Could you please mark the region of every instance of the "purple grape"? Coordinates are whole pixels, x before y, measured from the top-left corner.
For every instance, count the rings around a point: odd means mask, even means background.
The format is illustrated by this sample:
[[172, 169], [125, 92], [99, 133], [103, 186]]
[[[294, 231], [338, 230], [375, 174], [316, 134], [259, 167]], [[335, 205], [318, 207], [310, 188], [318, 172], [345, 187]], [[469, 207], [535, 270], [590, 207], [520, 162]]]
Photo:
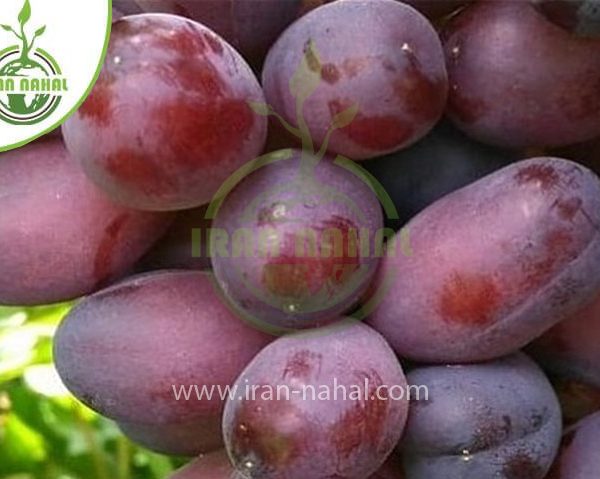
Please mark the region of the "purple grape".
[[381, 207], [371, 187], [351, 170], [326, 158], [305, 172], [305, 164], [316, 159], [292, 150], [289, 157], [272, 162], [245, 177], [226, 197], [214, 220], [211, 251], [214, 272], [227, 297], [242, 314], [260, 326], [271, 328], [307, 328], [336, 320], [356, 303], [374, 277], [381, 254], [377, 251], [383, 226]]
[[593, 299], [600, 285], [600, 179], [590, 171], [570, 161], [553, 158], [536, 158], [513, 164], [441, 199], [416, 216], [406, 227], [412, 255], [400, 253], [401, 235], [391, 242], [390, 251], [383, 262], [382, 277], [390, 281], [389, 290], [369, 320], [370, 324], [383, 334], [401, 356], [425, 362], [467, 362], [491, 359], [516, 351]]
[[151, 246], [164, 232], [172, 219], [171, 215], [139, 212], [114, 204], [88, 180], [68, 154], [60, 139], [45, 139], [0, 155], [0, 251], [0, 304], [25, 305], [46, 304], [69, 300], [96, 290], [106, 283], [124, 274]]
[[[248, 479], [327, 479], [331, 478], [364, 479], [376, 472], [394, 448], [403, 432], [409, 401], [387, 388], [397, 387], [406, 392], [406, 382], [400, 364], [382, 337], [362, 323], [349, 322], [340, 325], [282, 337], [261, 351], [235, 382], [241, 391], [251, 384], [260, 388], [256, 394], [244, 394], [240, 400], [230, 399], [226, 405], [223, 422], [224, 437], [228, 452], [236, 467]], [[348, 394], [357, 388], [361, 391], [360, 398]], [[267, 400], [269, 391], [275, 392], [271, 400]], [[310, 388], [319, 394], [313, 397]], [[340, 387], [345, 387], [346, 397]], [[327, 399], [320, 394], [329, 394]]]
[[[393, 0], [345, 0], [324, 5], [303, 16], [285, 31], [269, 52], [263, 72], [263, 83], [268, 103], [291, 124], [298, 125], [297, 103], [302, 102], [302, 113], [314, 142], [320, 144], [326, 142], [328, 132], [337, 115], [358, 108], [352, 121], [332, 134], [328, 146], [330, 151], [355, 159], [370, 158], [401, 149], [423, 137], [438, 121], [444, 111], [447, 94], [447, 80], [442, 49], [437, 34], [427, 19], [409, 6]], [[316, 78], [314, 93], [307, 91]], [[298, 67], [302, 64], [305, 68], [300, 75]]]
[[[270, 341], [269, 337], [247, 326], [230, 312], [222, 300], [210, 274], [201, 272], [159, 272], [134, 277], [87, 298], [74, 308], [59, 327], [55, 340], [55, 360], [57, 369], [65, 384], [77, 398], [96, 411], [125, 425], [125, 430], [135, 435], [147, 435], [148, 444], [160, 440], [173, 452], [179, 446], [167, 437], [160, 437], [160, 427], [176, 436], [190, 437], [189, 428], [197, 426], [195, 443], [182, 442], [179, 453], [196, 454], [221, 446], [220, 421], [225, 401], [217, 389], [229, 386], [258, 351]], [[191, 393], [187, 401], [181, 388]]]
[[209, 202], [222, 184], [237, 168], [256, 157], [262, 150], [266, 137], [266, 120], [252, 112], [248, 101], [263, 102], [263, 95], [257, 80], [247, 64], [227, 43], [207, 28], [190, 20], [170, 15], [144, 14], [124, 18], [113, 25], [108, 54], [100, 77], [84, 104], [64, 125], [63, 132], [68, 149], [84, 168], [87, 174], [113, 198], [132, 207], [151, 210], [168, 210], [192, 208]]
[[564, 437], [559, 457], [547, 479], [596, 479], [600, 470], [600, 456], [598, 452], [600, 449], [600, 412], [587, 417], [567, 432]]
[[493, 478], [516, 479], [543, 479], [557, 454], [562, 430], [560, 408], [555, 394], [549, 382], [538, 367], [524, 355], [519, 354], [491, 362], [474, 365], [444, 366], [423, 366], [412, 371], [408, 376], [409, 384], [428, 390], [428, 398], [412, 403], [404, 438], [400, 446], [403, 453], [406, 479], [474, 479]]
[[600, 39], [593, 40], [578, 38], [550, 22], [529, 1], [481, 1], [464, 10], [449, 23], [444, 34], [444, 42], [450, 85], [448, 112], [453, 121], [468, 134], [481, 141], [501, 146], [518, 148], [533, 147], [557, 147], [590, 140], [600, 135]]

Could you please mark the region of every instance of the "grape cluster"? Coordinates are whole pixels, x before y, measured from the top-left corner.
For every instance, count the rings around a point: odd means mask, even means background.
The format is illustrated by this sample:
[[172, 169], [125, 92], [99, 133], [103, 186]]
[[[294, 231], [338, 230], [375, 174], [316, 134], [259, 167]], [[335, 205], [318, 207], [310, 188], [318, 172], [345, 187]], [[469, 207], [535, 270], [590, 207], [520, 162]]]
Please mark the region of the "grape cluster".
[[0, 157], [0, 304], [39, 305], [81, 298], [59, 327], [54, 346], [55, 365], [65, 385], [84, 404], [116, 422], [129, 438], [162, 454], [198, 457], [171, 479], [591, 479], [600, 477], [600, 122], [600, 3], [595, 0], [176, 0], [115, 1], [112, 34], [102, 73], [87, 99], [58, 132]]

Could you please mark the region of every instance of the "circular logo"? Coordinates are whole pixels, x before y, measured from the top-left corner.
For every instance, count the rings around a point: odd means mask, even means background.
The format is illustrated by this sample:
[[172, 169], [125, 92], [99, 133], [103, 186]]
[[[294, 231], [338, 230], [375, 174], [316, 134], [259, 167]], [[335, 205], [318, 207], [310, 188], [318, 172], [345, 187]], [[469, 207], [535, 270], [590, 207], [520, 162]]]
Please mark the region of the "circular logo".
[[70, 0], [3, 0], [0, 12], [0, 152], [18, 148], [54, 130], [80, 106], [89, 93], [99, 74], [108, 45], [111, 22], [111, 0], [88, 0], [81, 2]]
[[0, 120], [15, 125], [31, 125], [41, 122], [53, 113], [59, 105], [63, 95], [68, 89], [67, 80], [61, 76], [61, 69], [53, 57], [43, 49], [38, 49], [33, 53], [25, 51], [16, 44], [0, 52]]

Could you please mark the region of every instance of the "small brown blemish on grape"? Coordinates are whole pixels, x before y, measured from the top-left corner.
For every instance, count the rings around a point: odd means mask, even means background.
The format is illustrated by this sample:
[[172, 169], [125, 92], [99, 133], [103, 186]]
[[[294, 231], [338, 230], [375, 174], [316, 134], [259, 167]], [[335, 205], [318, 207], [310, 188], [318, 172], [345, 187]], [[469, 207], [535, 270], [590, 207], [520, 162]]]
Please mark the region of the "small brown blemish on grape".
[[322, 355], [306, 350], [295, 352], [288, 360], [283, 373], [283, 378], [308, 379], [311, 375], [320, 371], [322, 360]]
[[[373, 116], [366, 116], [359, 112], [351, 124], [341, 130], [346, 136], [358, 145], [364, 148], [372, 150], [388, 150], [400, 146], [409, 140], [414, 132], [414, 128], [408, 123], [397, 117], [389, 115]], [[336, 115], [350, 107], [351, 103], [347, 101], [333, 100], [329, 102], [330, 114], [332, 118]]]
[[471, 454], [498, 446], [504, 442], [509, 438], [512, 431], [512, 421], [510, 417], [505, 415], [500, 419], [486, 417], [479, 420], [474, 439], [472, 445], [468, 449]]
[[117, 240], [120, 233], [129, 220], [129, 214], [123, 213], [114, 218], [109, 225], [105, 228], [104, 236], [97, 248], [94, 263], [94, 277], [97, 283], [101, 283], [109, 277], [111, 272], [111, 265], [114, 254], [119, 244]]
[[306, 438], [312, 437], [308, 430], [309, 426], [298, 410], [290, 401], [282, 400], [264, 401], [260, 399], [241, 402], [234, 419], [231, 443], [233, 459], [239, 464], [244, 464], [250, 457], [255, 463], [256, 473], [264, 469], [276, 469], [292, 463], [307, 447]]
[[529, 183], [538, 184], [544, 190], [548, 190], [558, 185], [560, 181], [560, 177], [558, 173], [552, 165], [534, 164], [530, 164], [530, 165], [520, 168], [515, 177], [519, 184], [531, 184]]
[[382, 395], [381, 389], [377, 395], [377, 390], [384, 384], [377, 371], [365, 372], [356, 371], [355, 375], [357, 379], [356, 383], [361, 385], [368, 381], [369, 387], [367, 396], [369, 400], [352, 401], [348, 402], [348, 409], [334, 425], [331, 430], [331, 438], [339, 457], [349, 457], [358, 449], [378, 450], [381, 443], [386, 439], [385, 429], [388, 416], [389, 401], [384, 397], [377, 397]]
[[506, 479], [539, 479], [544, 477], [544, 469], [538, 464], [527, 454], [523, 452], [518, 452], [512, 456], [506, 461], [502, 470], [503, 474]]
[[108, 83], [102, 76], [92, 90], [89, 96], [81, 106], [78, 111], [80, 117], [94, 122], [96, 126], [106, 127], [111, 123], [112, 117], [112, 98], [113, 94], [109, 81]]
[[324, 81], [330, 84], [334, 84], [338, 82], [341, 77], [340, 72], [334, 64], [328, 63], [323, 65], [321, 73], [321, 76]]
[[492, 279], [480, 274], [462, 273], [455, 272], [444, 284], [439, 304], [439, 312], [445, 321], [467, 325], [480, 326], [486, 325], [492, 321], [495, 314], [500, 305], [502, 296], [496, 284]]
[[558, 210], [559, 214], [564, 220], [568, 221], [572, 221], [576, 214], [580, 211], [583, 201], [578, 197], [572, 197], [565, 200], [557, 200], [555, 204]]
[[352, 58], [350, 59], [346, 59], [342, 64], [342, 69], [345, 74], [350, 78], [354, 78], [369, 65], [369, 58]]

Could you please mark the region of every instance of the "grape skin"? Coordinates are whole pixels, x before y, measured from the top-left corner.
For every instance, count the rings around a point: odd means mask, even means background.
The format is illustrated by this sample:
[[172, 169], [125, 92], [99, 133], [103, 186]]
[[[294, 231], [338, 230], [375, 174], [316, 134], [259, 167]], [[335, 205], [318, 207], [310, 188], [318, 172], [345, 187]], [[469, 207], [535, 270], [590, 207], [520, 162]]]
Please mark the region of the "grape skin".
[[119, 422], [132, 423], [132, 431], [146, 425], [148, 431], [172, 428], [175, 435], [178, 427], [197, 427], [197, 444], [193, 453], [198, 454], [221, 445], [220, 422], [224, 402], [216, 392], [210, 400], [206, 397], [199, 399], [192, 391], [190, 400], [176, 399], [172, 387], [225, 387], [231, 384], [250, 360], [271, 338], [247, 326], [230, 312], [222, 300], [210, 274], [202, 272], [164, 271], [133, 277], [85, 299], [69, 313], [57, 331], [54, 349], [56, 367], [64, 383], [77, 398], [96, 411]]
[[[330, 400], [294, 393], [267, 401], [260, 392], [254, 397], [228, 401], [223, 418], [223, 428], [226, 448], [237, 469], [249, 479], [323, 479], [335, 477], [357, 479], [368, 477], [380, 468], [402, 435], [409, 403], [405, 395], [403, 399], [383, 399], [385, 392], [376, 397], [377, 386], [398, 386], [406, 389], [405, 377], [398, 361], [381, 336], [363, 324], [352, 321], [324, 329], [290, 335], [278, 339], [258, 354], [237, 380], [238, 385], [250, 384], [277, 389], [286, 386], [293, 391], [304, 385], [311, 385], [319, 392], [323, 386], [330, 388]], [[365, 380], [369, 381], [369, 390], [374, 399], [367, 401], [333, 396], [334, 378], [349, 391], [354, 385], [364, 389]]]
[[491, 359], [516, 351], [593, 299], [600, 286], [600, 179], [590, 171], [570, 161], [553, 158], [537, 158], [515, 163], [441, 199], [416, 216], [406, 227], [413, 255], [400, 254], [399, 237], [391, 242], [391, 252], [383, 260], [382, 277], [391, 279], [390, 290], [398, 293], [385, 295], [368, 321], [376, 329], [383, 334], [401, 356], [424, 362], [467, 362]]
[[224, 180], [239, 167], [259, 155], [266, 139], [266, 119], [253, 113], [247, 101], [263, 102], [264, 98], [257, 80], [248, 66], [234, 49], [206, 27], [184, 18], [161, 14], [143, 14], [123, 18], [113, 25], [108, 54], [101, 74], [90, 95], [81, 107], [62, 127], [68, 149], [92, 179], [114, 199], [135, 208], [147, 210], [168, 210], [189, 209], [209, 202]]
[[[328, 147], [330, 151], [358, 160], [378, 156], [404, 148], [421, 138], [432, 128], [442, 115], [447, 98], [447, 80], [442, 49], [437, 34], [426, 18], [410, 7], [392, 0], [345, 0], [324, 5], [306, 14], [286, 30], [269, 51], [262, 74], [264, 88], [268, 103], [290, 123], [297, 125], [296, 99], [289, 83], [305, 55], [309, 60], [307, 68], [321, 78], [319, 85], [303, 104], [303, 114], [314, 142], [318, 144], [323, 143], [333, 119], [338, 114], [357, 105], [358, 112], [350, 124], [332, 134]], [[307, 47], [312, 41], [316, 52], [307, 53]]]
[[519, 354], [491, 362], [473, 365], [419, 367], [409, 373], [408, 380], [410, 384], [428, 387], [428, 400], [422, 399], [412, 405], [405, 434], [400, 446], [403, 454], [406, 479], [449, 479], [516, 478], [543, 479], [557, 454], [562, 430], [560, 407], [551, 385], [537, 365], [524, 355]]
[[590, 140], [600, 135], [600, 39], [586, 39], [578, 38], [550, 22], [529, 1], [483, 1], [466, 8], [447, 25], [443, 35], [450, 85], [450, 93], [447, 112], [451, 119], [470, 136], [483, 142], [513, 148], [540, 147], [557, 147]]
[[[381, 207], [369, 185], [348, 170], [327, 158], [319, 162], [307, 176], [302, 175], [303, 159], [301, 151], [293, 150], [288, 158], [267, 165], [247, 176], [230, 192], [219, 209], [212, 226], [228, 239], [223, 247], [220, 234], [212, 237], [212, 262], [214, 273], [225, 294], [237, 310], [260, 328], [310, 328], [339, 319], [340, 315], [352, 308], [374, 277], [382, 254], [376, 254], [377, 235], [383, 226]], [[364, 242], [369, 248], [368, 255], [360, 255], [360, 248], [352, 249], [353, 232], [367, 231], [369, 236]], [[245, 248], [236, 247], [241, 242]], [[304, 245], [300, 251], [297, 243]]]
[[172, 220], [172, 215], [134, 211], [113, 203], [87, 179], [67, 152], [60, 139], [42, 139], [20, 149], [0, 154], [0, 208], [2, 212], [0, 219], [0, 305], [39, 305], [65, 301], [93, 292], [108, 282], [126, 273], [164, 232]]

